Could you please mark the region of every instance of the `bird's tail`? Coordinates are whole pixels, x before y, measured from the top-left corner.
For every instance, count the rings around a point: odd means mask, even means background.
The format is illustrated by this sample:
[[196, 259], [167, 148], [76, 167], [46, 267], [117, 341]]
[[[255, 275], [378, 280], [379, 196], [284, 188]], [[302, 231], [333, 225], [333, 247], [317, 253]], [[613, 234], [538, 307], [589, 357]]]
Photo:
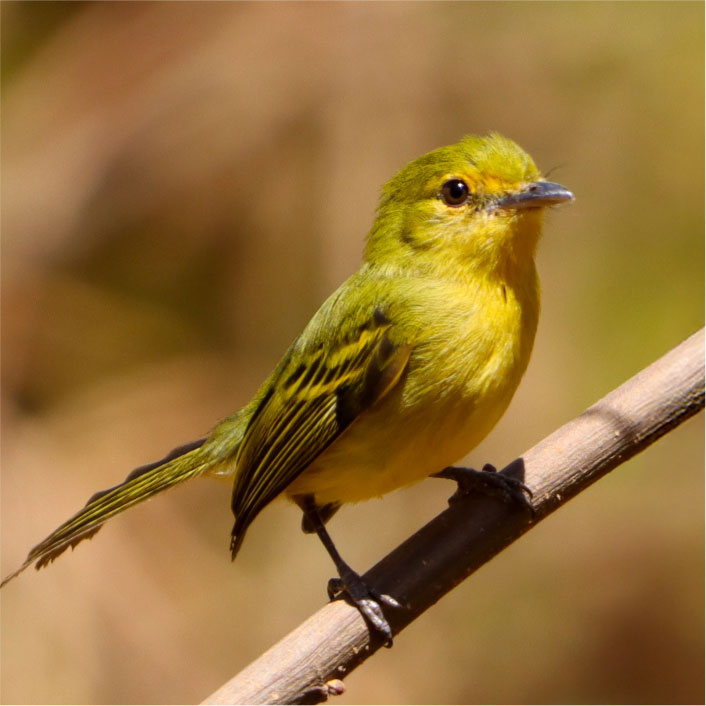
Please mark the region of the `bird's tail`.
[[137, 468], [120, 484], [94, 494], [80, 511], [61, 525], [44, 540], [32, 549], [21, 567], [2, 581], [0, 588], [35, 562], [38, 569], [50, 563], [68, 548], [72, 548], [82, 540], [91, 538], [108, 519], [161, 491], [206, 472], [217, 462], [211, 454], [202, 449], [206, 439], [201, 439], [175, 449], [160, 461]]

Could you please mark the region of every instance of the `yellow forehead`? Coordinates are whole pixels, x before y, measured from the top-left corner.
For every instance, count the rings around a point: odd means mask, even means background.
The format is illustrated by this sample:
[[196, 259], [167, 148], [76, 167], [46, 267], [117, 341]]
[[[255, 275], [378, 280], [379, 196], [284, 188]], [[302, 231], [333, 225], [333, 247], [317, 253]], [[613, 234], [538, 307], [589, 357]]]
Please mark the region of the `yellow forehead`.
[[513, 141], [494, 133], [483, 137], [470, 136], [453, 145], [435, 150], [410, 163], [384, 187], [382, 204], [391, 203], [417, 202], [434, 197], [445, 180], [452, 178], [464, 179], [473, 191], [491, 194], [504, 191], [521, 184], [540, 179], [540, 174], [531, 157]]
[[464, 180], [469, 186], [472, 191], [491, 195], [496, 194], [505, 193], [509, 190], [513, 190], [522, 187], [537, 177], [528, 178], [528, 174], [520, 174], [508, 176], [501, 176], [495, 173], [480, 171], [476, 169], [466, 169], [460, 172], [448, 173], [439, 178], [434, 178], [433, 182], [439, 182], [443, 183], [454, 178]]

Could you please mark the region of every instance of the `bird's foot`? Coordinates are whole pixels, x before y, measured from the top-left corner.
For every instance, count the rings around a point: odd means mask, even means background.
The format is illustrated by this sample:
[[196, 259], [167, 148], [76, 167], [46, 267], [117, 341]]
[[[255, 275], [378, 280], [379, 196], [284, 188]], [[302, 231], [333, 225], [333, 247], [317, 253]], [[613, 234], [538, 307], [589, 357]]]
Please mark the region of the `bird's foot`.
[[351, 601], [357, 608], [365, 620], [372, 629], [384, 638], [385, 647], [392, 647], [392, 630], [382, 611], [381, 604], [395, 608], [401, 608], [400, 603], [389, 595], [381, 593], [366, 584], [362, 577], [349, 567], [345, 567], [341, 572], [340, 578], [333, 578], [328, 581], [328, 594], [331, 601], [337, 598], [342, 594], [346, 594]]
[[492, 464], [485, 464], [482, 470], [462, 467], [448, 467], [432, 476], [456, 481], [458, 485], [456, 492], [449, 499], [449, 505], [467, 495], [479, 493], [500, 499], [504, 502], [517, 504], [534, 516], [535, 510], [531, 502], [532, 490], [519, 480], [499, 472]]

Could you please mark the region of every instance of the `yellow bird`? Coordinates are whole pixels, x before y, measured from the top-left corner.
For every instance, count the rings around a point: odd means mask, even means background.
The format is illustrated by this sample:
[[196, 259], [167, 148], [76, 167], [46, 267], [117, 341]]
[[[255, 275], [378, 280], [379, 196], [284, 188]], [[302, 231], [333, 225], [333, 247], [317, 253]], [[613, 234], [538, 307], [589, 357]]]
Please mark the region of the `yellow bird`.
[[[247, 406], [219, 423], [208, 437], [177, 448], [161, 461], [138, 468], [121, 484], [93, 495], [85, 506], [33, 549], [22, 566], [3, 581], [3, 585], [30, 565], [45, 566], [69, 547], [95, 534], [106, 520], [160, 491], [199, 475], [225, 475], [233, 477], [232, 507], [235, 517], [230, 548], [234, 559], [250, 524], [268, 503], [283, 494], [303, 508], [303, 530], [317, 533], [335, 562], [340, 577], [329, 592], [345, 591], [373, 627], [389, 641], [392, 633], [379, 604], [396, 602], [372, 590], [341, 558], [323, 525], [342, 504], [379, 496], [434, 474], [460, 479], [463, 469], [446, 468], [474, 448], [492, 429], [506, 409], [528, 364], [539, 315], [539, 290], [534, 258], [541, 231], [544, 208], [574, 199], [566, 187], [544, 180], [531, 158], [515, 142], [496, 134], [483, 137], [469, 136], [454, 145], [437, 149], [411, 162], [384, 186], [376, 218], [367, 239], [362, 267], [327, 299]], [[467, 469], [466, 479], [481, 478], [484, 485], [501, 485], [510, 496], [519, 489], [498, 473]]]

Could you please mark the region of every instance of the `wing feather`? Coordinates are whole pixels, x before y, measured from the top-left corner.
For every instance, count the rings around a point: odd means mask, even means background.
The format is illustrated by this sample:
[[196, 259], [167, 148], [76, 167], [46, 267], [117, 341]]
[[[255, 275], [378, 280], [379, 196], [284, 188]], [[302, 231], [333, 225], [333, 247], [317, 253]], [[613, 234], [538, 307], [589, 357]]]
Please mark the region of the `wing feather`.
[[290, 354], [279, 371], [270, 382], [271, 388], [251, 420], [238, 452], [236, 478], [231, 506], [236, 517], [231, 545], [233, 557], [237, 552], [247, 527], [261, 510], [278, 495], [326, 449], [350, 423], [389, 391], [400, 376], [409, 357], [411, 348], [393, 344], [389, 337], [391, 322], [376, 309], [355, 332], [353, 336], [331, 350], [320, 346], [303, 355], [305, 362]]

